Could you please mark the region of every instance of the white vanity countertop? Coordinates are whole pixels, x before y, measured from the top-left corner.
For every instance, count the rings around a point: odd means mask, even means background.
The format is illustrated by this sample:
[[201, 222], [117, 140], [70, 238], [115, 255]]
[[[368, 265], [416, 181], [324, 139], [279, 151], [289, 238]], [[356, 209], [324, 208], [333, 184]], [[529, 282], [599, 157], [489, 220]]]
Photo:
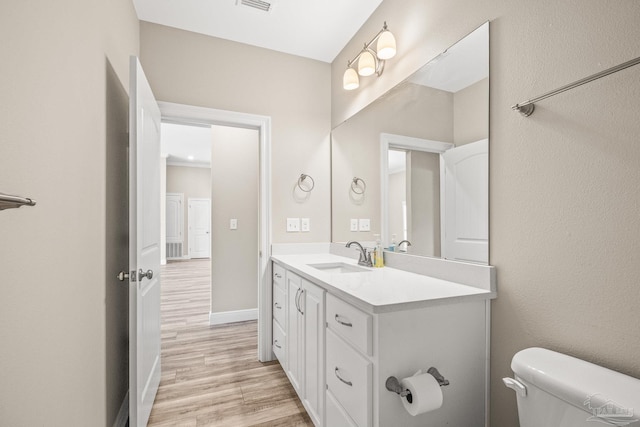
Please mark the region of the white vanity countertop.
[[380, 313], [405, 310], [458, 301], [494, 299], [497, 293], [483, 289], [388, 267], [378, 268], [366, 268], [366, 272], [333, 273], [312, 268], [309, 264], [332, 263], [341, 263], [357, 265], [357, 260], [326, 253], [314, 254], [273, 255], [272, 260], [279, 264], [335, 294], [345, 300], [371, 313]]

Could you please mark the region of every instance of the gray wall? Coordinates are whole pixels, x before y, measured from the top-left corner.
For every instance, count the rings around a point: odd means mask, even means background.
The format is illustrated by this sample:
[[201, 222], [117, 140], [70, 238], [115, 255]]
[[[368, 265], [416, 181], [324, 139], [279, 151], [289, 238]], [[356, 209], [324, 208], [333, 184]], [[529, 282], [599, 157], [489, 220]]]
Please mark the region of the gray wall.
[[181, 193], [184, 195], [183, 212], [183, 235], [184, 239], [183, 254], [185, 256], [189, 255], [188, 228], [188, 202], [189, 198], [198, 198], [211, 199], [211, 168], [194, 167], [174, 166], [168, 165], [166, 171], [166, 188], [168, 193]]
[[[212, 218], [211, 225], [212, 237], [211, 278], [212, 282], [211, 303], [211, 312], [215, 313], [256, 308], [258, 291], [259, 206], [259, 130], [213, 126], [212, 163]], [[233, 218], [237, 219], [237, 230], [231, 230], [229, 221]]]
[[411, 194], [407, 199], [407, 206], [409, 221], [408, 239], [412, 244], [410, 253], [416, 255], [441, 257], [440, 186], [440, 154], [411, 150], [407, 157], [407, 194]]
[[128, 109], [128, 56], [138, 52], [139, 26], [131, 0], [57, 1], [2, 2], [0, 10], [0, 55], [3, 63], [0, 72], [0, 191], [36, 198], [38, 206], [0, 212], [0, 372], [0, 424], [8, 426], [111, 426], [127, 390], [127, 335], [128, 289], [115, 279], [116, 273], [127, 265], [127, 192], [126, 161]]
[[454, 123], [453, 130], [454, 136], [453, 143], [458, 146], [488, 138], [489, 132], [489, 103], [487, 102], [489, 90], [489, 79], [487, 78], [455, 93], [453, 97], [453, 119]]
[[[325, 63], [145, 22], [141, 22], [141, 61], [158, 100], [268, 116], [272, 117], [272, 239], [273, 243], [327, 241], [330, 230], [329, 136], [330, 132], [330, 65]], [[294, 188], [301, 173], [312, 175], [316, 186], [308, 198], [303, 201], [295, 199]], [[302, 217], [311, 219], [311, 231], [307, 233], [286, 233], [286, 217]]]
[[[380, 234], [381, 227], [380, 220], [381, 189], [380, 164], [380, 133], [388, 133], [433, 140], [449, 142], [453, 140], [453, 94], [444, 91], [413, 84], [407, 84], [398, 92], [386, 98], [382, 102], [373, 104], [332, 131], [332, 183], [333, 187], [332, 202], [332, 242], [343, 242], [354, 240], [375, 241], [374, 234]], [[371, 218], [371, 232], [350, 232], [350, 218]], [[355, 197], [349, 188], [354, 176], [361, 178], [366, 182], [366, 194]]]
[[[635, 67], [539, 103], [533, 116], [524, 119], [509, 106], [640, 55], [639, 38], [640, 2], [633, 0], [543, 0], [535, 2], [482, 0], [385, 0], [332, 64], [332, 122], [336, 125], [486, 20], [491, 20], [490, 133], [490, 263], [498, 268], [498, 299], [493, 302], [491, 349], [491, 414], [493, 427], [510, 427], [518, 424], [514, 392], [505, 388], [500, 379], [511, 374], [510, 360], [518, 350], [532, 346], [549, 347], [640, 378], [640, 312], [637, 308], [640, 267], [640, 192], [636, 189], [640, 178], [640, 123], [636, 101], [640, 96], [639, 68]], [[346, 61], [378, 30], [385, 19], [397, 38], [399, 55], [387, 63], [382, 77], [362, 79], [359, 91], [343, 92], [341, 84]]]

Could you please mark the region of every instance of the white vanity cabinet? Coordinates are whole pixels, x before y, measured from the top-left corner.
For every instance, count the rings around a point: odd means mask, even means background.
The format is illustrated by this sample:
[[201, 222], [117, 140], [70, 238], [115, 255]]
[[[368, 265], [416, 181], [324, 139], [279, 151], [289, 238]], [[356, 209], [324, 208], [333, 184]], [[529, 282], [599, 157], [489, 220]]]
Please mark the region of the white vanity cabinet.
[[[472, 427], [486, 426], [486, 408], [488, 360], [487, 349], [487, 322], [488, 308], [485, 301], [470, 301], [436, 305], [431, 307], [373, 314], [366, 313], [328, 293], [326, 342], [327, 408], [326, 419], [334, 420], [329, 426], [385, 427], [390, 426], [417, 427], [438, 427], [446, 425]], [[434, 366], [449, 381], [451, 385], [441, 388], [445, 399], [442, 408], [414, 417], [403, 409], [400, 396], [385, 389], [386, 379], [392, 375], [400, 379], [413, 375], [420, 369], [426, 370]]]
[[[275, 274], [273, 287], [274, 303], [274, 351], [294, 388], [298, 394], [310, 417], [316, 426], [324, 426], [325, 374], [325, 290], [274, 263], [274, 271], [279, 270], [283, 271], [284, 298], [286, 302], [284, 329], [282, 333], [286, 336], [285, 355], [282, 359], [276, 351], [275, 341], [280, 333], [277, 329], [281, 324], [275, 319], [280, 310], [275, 307], [277, 295], [281, 292], [280, 284], [275, 282]], [[282, 364], [283, 358], [286, 363]]]
[[273, 338], [272, 347], [273, 351], [282, 366], [286, 371], [287, 362], [286, 339], [286, 333], [287, 295], [285, 277], [285, 268], [274, 263], [273, 268], [273, 305], [272, 309], [273, 317], [272, 323], [273, 327]]
[[[321, 257], [280, 256], [284, 261], [274, 262], [274, 271], [284, 272], [284, 282], [274, 276], [274, 302], [284, 286], [286, 305], [285, 326], [277, 318], [282, 315], [274, 309], [274, 341], [286, 335], [286, 358], [276, 354], [289, 378], [315, 425], [325, 427], [439, 427], [444, 426], [487, 427], [490, 299], [495, 297], [495, 292], [390, 269], [374, 269], [361, 273], [330, 273], [319, 271], [311, 265], [349, 263], [340, 258], [327, 255]], [[401, 379], [434, 366], [451, 383], [441, 389], [443, 394], [442, 408], [412, 417], [404, 408], [400, 396], [385, 389], [385, 381], [391, 376]], [[358, 296], [358, 292], [370, 300], [378, 299], [381, 303], [375, 304]], [[413, 297], [417, 291], [424, 299]]]

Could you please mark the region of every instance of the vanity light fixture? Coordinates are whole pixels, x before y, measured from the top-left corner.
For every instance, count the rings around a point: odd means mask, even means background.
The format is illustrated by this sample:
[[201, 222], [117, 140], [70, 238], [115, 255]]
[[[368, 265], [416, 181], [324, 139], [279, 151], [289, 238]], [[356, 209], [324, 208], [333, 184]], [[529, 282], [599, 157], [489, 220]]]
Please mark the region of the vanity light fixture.
[[[385, 61], [395, 56], [396, 52], [396, 44], [395, 37], [388, 29], [385, 21], [383, 27], [368, 43], [365, 43], [363, 48], [353, 60], [348, 61], [348, 65], [343, 77], [343, 88], [346, 90], [353, 90], [359, 88], [359, 76], [369, 76], [375, 74], [380, 77], [384, 69]], [[371, 47], [376, 43], [375, 50]]]

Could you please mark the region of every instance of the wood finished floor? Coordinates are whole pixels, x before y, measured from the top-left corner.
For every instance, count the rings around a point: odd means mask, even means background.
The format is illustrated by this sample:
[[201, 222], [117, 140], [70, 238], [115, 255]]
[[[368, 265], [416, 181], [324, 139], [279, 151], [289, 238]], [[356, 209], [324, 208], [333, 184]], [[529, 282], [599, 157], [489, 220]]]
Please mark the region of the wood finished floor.
[[162, 377], [149, 422], [148, 427], [253, 426], [313, 426], [301, 403], [278, 362], [261, 363], [257, 359], [257, 322], [253, 321], [217, 326], [208, 326], [210, 260], [191, 260], [168, 263], [162, 270], [161, 314], [162, 318]]

